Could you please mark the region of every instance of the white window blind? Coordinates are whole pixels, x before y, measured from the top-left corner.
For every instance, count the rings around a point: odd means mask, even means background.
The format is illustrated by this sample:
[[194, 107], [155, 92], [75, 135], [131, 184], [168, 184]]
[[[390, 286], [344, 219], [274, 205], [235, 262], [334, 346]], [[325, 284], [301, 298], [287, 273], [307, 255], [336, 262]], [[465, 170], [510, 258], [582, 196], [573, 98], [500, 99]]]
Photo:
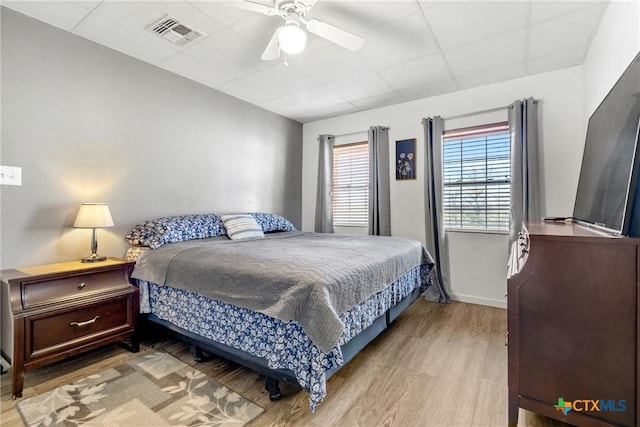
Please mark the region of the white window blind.
[[369, 166], [368, 143], [363, 141], [357, 143], [335, 146], [333, 153], [333, 221], [335, 226], [359, 226], [366, 227], [368, 223], [368, 188]]
[[507, 122], [482, 126], [445, 131], [443, 142], [444, 228], [457, 229], [508, 231], [510, 214], [510, 136]]

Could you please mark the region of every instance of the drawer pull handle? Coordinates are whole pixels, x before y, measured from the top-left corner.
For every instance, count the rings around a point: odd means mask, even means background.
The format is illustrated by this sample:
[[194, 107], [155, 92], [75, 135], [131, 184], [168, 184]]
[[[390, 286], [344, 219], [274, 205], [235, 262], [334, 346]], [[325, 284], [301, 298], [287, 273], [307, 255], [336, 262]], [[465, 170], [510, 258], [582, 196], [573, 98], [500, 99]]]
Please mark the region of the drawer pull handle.
[[78, 289], [84, 289], [86, 287], [86, 283], [83, 282], [78, 285]]
[[72, 322], [71, 321], [70, 326], [83, 327], [94, 323], [100, 318], [99, 314], [92, 319], [86, 321], [80, 322]]

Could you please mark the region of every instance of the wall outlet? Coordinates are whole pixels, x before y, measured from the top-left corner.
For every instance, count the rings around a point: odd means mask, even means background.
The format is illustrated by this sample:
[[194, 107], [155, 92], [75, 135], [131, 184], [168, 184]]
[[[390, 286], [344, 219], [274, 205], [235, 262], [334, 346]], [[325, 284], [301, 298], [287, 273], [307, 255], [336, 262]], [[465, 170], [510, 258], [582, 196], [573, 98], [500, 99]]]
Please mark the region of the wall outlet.
[[21, 167], [5, 166], [0, 166], [0, 185], [6, 185], [21, 186], [21, 174], [22, 170]]

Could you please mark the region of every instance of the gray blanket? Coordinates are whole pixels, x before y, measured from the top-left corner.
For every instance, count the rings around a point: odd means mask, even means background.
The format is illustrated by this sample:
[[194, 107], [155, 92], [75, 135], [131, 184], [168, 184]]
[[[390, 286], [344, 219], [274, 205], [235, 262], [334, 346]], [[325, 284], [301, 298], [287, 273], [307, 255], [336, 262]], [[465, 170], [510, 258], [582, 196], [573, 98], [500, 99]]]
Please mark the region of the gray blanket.
[[433, 265], [433, 260], [418, 241], [394, 237], [343, 235], [301, 232], [267, 233], [265, 240], [233, 241], [225, 237], [221, 237], [170, 244], [143, 253], [135, 267], [132, 277], [161, 285], [167, 285], [197, 293], [221, 301], [260, 312], [284, 321], [296, 320], [321, 351], [328, 352], [335, 346], [345, 327], [339, 319], [340, 315], [386, 287], [408, 271], [422, 264]]

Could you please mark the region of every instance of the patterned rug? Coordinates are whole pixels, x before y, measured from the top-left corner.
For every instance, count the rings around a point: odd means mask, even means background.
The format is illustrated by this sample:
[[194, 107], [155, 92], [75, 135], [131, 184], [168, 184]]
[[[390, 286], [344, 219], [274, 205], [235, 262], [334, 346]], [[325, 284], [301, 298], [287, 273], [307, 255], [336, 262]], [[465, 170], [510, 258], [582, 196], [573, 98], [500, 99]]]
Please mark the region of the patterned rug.
[[256, 405], [197, 370], [164, 352], [156, 352], [138, 357], [124, 364], [103, 371], [46, 393], [20, 401], [16, 406], [27, 426], [67, 425], [140, 427], [145, 426], [243, 426], [265, 411]]

